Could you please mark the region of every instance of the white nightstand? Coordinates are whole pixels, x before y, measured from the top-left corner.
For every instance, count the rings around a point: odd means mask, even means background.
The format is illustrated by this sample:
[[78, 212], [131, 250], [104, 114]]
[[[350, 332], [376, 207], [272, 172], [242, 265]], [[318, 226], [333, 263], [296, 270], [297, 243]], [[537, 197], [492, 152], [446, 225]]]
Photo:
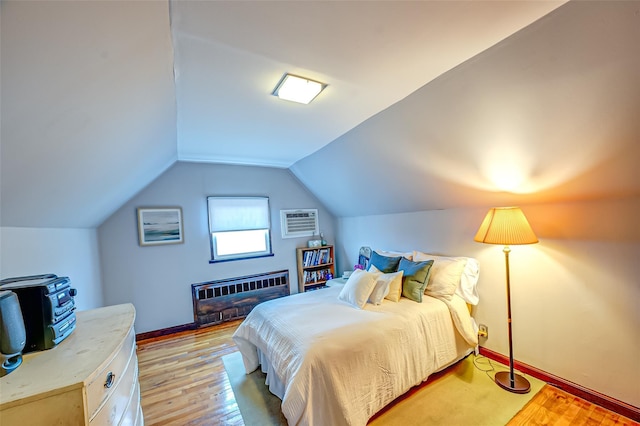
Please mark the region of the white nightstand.
[[346, 283], [347, 279], [341, 278], [336, 278], [329, 280], [325, 283], [328, 287], [340, 285], [344, 285]]

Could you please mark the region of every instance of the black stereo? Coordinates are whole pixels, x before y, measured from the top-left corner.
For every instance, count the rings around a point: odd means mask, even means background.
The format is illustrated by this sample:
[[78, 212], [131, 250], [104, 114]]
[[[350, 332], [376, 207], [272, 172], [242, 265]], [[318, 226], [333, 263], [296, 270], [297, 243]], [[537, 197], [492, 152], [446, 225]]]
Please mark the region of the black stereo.
[[70, 281], [68, 277], [59, 277], [53, 274], [49, 274], [3, 279], [0, 283], [0, 289], [13, 291], [18, 297], [26, 331], [26, 342], [23, 352], [51, 349], [71, 334], [75, 328], [76, 322], [74, 297], [77, 293], [75, 289], [70, 287]]

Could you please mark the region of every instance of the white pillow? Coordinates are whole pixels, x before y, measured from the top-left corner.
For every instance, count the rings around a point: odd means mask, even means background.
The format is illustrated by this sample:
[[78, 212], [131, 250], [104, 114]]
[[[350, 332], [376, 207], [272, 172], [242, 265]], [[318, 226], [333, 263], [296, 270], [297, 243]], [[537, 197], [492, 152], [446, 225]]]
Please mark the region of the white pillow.
[[356, 269], [350, 276], [339, 294], [338, 299], [342, 300], [360, 309], [363, 308], [370, 296], [376, 283], [378, 274], [367, 271]]
[[383, 256], [390, 257], [404, 257], [409, 260], [412, 260], [413, 254], [412, 252], [406, 252], [388, 251], [380, 250], [376, 249], [375, 251], [379, 254]]
[[468, 303], [473, 305], [477, 305], [479, 301], [479, 296], [477, 290], [477, 284], [479, 277], [479, 262], [473, 258], [467, 258], [467, 262], [463, 271], [461, 282], [456, 292], [456, 293]]
[[[467, 257], [450, 257], [440, 256], [414, 251], [413, 254], [414, 261], [434, 260], [430, 275], [429, 282], [426, 290], [435, 292], [439, 297], [447, 297], [442, 295], [450, 293], [452, 284], [450, 281], [455, 280], [457, 285], [453, 292], [470, 304], [477, 305], [479, 300], [477, 289], [477, 285], [479, 274], [479, 264], [476, 259]], [[460, 272], [458, 272], [460, 267], [459, 263], [464, 263]]]
[[[377, 279], [376, 286], [370, 297], [370, 302], [377, 305], [381, 303], [383, 298], [396, 302], [399, 302], [402, 292], [402, 286], [403, 270], [385, 274], [380, 272], [374, 265], [371, 265], [369, 272], [378, 273], [380, 274]], [[375, 302], [380, 295], [375, 293], [379, 286], [385, 288], [384, 293], [377, 303]]]
[[427, 295], [438, 298], [444, 298], [450, 301], [460, 284], [463, 270], [466, 263], [466, 259], [439, 259], [434, 261], [431, 270], [431, 274], [425, 292]]
[[379, 305], [387, 294], [389, 293], [389, 281], [382, 276], [385, 274], [380, 274], [377, 278], [372, 292], [369, 297], [368, 302], [374, 305]]

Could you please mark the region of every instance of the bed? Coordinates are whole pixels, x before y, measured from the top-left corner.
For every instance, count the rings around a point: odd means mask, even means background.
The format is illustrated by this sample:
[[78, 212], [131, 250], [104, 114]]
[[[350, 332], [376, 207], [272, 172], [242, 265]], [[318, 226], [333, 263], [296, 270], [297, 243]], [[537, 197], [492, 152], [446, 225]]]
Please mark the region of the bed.
[[260, 367], [266, 374], [266, 384], [271, 392], [282, 400], [282, 411], [290, 425], [365, 425], [372, 416], [396, 398], [427, 379], [429, 375], [446, 367], [466, 356], [477, 344], [477, 331], [464, 298], [455, 293], [444, 297], [434, 297], [424, 294], [418, 301], [405, 297], [390, 297], [388, 292], [376, 303], [372, 300], [375, 290], [365, 290], [369, 296], [361, 306], [344, 296], [360, 277], [374, 275], [375, 289], [384, 277], [393, 290], [399, 273], [404, 286], [407, 278], [402, 272], [383, 272], [374, 268], [374, 272], [365, 271], [352, 275], [345, 284], [265, 302], [255, 307], [235, 332], [233, 338], [241, 352], [246, 372], [250, 373]]

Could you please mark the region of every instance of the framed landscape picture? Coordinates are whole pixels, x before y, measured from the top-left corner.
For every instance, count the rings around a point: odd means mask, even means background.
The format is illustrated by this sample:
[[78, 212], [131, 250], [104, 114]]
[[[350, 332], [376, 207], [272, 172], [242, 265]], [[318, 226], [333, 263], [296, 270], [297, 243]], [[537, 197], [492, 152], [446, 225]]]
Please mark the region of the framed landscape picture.
[[139, 243], [142, 246], [183, 243], [183, 234], [182, 211], [180, 207], [171, 207], [167, 208], [137, 208], [138, 223]]

